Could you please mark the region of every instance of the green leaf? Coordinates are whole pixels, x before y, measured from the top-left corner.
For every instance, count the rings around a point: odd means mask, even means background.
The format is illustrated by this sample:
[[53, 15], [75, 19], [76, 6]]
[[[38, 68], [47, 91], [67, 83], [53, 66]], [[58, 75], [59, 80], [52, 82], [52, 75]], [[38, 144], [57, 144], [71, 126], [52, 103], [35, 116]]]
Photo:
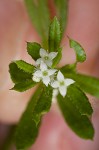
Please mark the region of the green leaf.
[[47, 113], [49, 110], [51, 106], [52, 96], [52, 91], [53, 91], [51, 87], [50, 86], [48, 87], [44, 87], [43, 92], [36, 106], [35, 106], [33, 119], [35, 122], [37, 126], [40, 121], [40, 119], [42, 115]]
[[70, 47], [74, 49], [76, 54], [76, 61], [79, 62], [84, 62], [86, 59], [86, 54], [82, 46], [77, 42], [71, 39], [69, 39]]
[[70, 70], [66, 71], [67, 70], [67, 66], [65, 66], [60, 69], [62, 73], [63, 73], [66, 78], [71, 78], [77, 82], [77, 86], [78, 84], [80, 88], [81, 89], [87, 93], [88, 93], [98, 98], [99, 98], [99, 79], [97, 78], [82, 74], [78, 73], [71, 72]]
[[31, 73], [31, 75], [34, 71], [34, 66], [22, 60], [19, 60], [15, 61], [15, 62], [18, 68], [24, 71], [24, 72]]
[[36, 59], [40, 58], [40, 53], [39, 55], [40, 51], [41, 45], [35, 42], [27, 42], [27, 50], [29, 55], [35, 60], [38, 60]]
[[56, 16], [57, 16], [61, 26], [62, 31], [62, 35], [63, 34], [66, 28], [67, 21], [68, 9], [68, 0], [54, 0], [56, 9]]
[[97, 97], [98, 99], [99, 97], [99, 79], [97, 79], [97, 78], [86, 75], [80, 74], [76, 74], [72, 75], [72, 78], [76, 79], [75, 80], [75, 82], [76, 80], [82, 90], [85, 91], [85, 92]]
[[17, 149], [18, 150], [24, 149], [29, 147], [30, 146], [34, 143], [36, 138], [38, 134], [39, 127], [40, 123], [38, 126], [36, 126], [34, 121], [33, 118], [33, 111], [38, 100], [42, 93], [42, 89], [39, 89], [39, 91], [38, 89], [32, 97], [29, 103], [28, 104], [28, 105], [20, 120], [15, 133], [15, 141]]
[[16, 64], [17, 63], [14, 62], [10, 63], [9, 67], [9, 71], [11, 78], [14, 83], [17, 83], [22, 82], [26, 80], [32, 79], [32, 74], [30, 74], [26, 72], [24, 72], [24, 71], [19, 69]]
[[27, 10], [29, 16], [32, 22], [33, 26], [35, 26], [36, 29], [42, 38], [43, 42], [45, 40], [47, 40], [48, 34], [48, 27], [50, 22], [50, 18], [48, 6], [48, 2], [45, 0], [41, 1], [43, 0], [35, 0], [37, 1], [33, 0], [24, 0]]
[[52, 69], [53, 68], [57, 67], [56, 66], [60, 61], [62, 57], [62, 48], [59, 48], [57, 56], [53, 59]]
[[90, 103], [89, 102], [87, 96], [76, 86], [74, 85], [76, 84], [72, 84], [72, 85], [68, 87], [67, 94], [67, 95], [69, 98], [71, 102], [72, 102], [82, 115], [86, 115], [91, 116], [93, 112], [93, 110]]
[[21, 92], [25, 91], [35, 86], [37, 83], [35, 82], [31, 79], [32, 80], [27, 80], [23, 82], [18, 83], [17, 82], [11, 90], [15, 90]]
[[49, 30], [49, 42], [48, 40], [49, 48], [49, 52], [57, 51], [59, 49], [61, 40], [61, 35], [60, 24], [56, 17], [54, 17], [54, 18], [50, 25]]
[[90, 121], [87, 116], [83, 115], [81, 115], [81, 114], [75, 106], [74, 104], [73, 106], [73, 104], [68, 96], [67, 95], [64, 99], [61, 95], [58, 95], [58, 103], [60, 108], [65, 120], [71, 129], [80, 137], [86, 139], [93, 139], [94, 134], [94, 130], [92, 125]]
[[41, 118], [42, 114], [48, 111], [49, 111], [51, 105], [52, 93], [52, 89], [49, 87], [44, 87], [40, 86], [36, 91], [32, 97], [25, 111], [22, 116], [20, 121], [16, 130], [15, 139], [17, 150], [22, 150], [31, 146], [35, 141], [37, 137], [38, 133], [41, 120]]
[[75, 73], [76, 71], [76, 63], [72, 64], [68, 64], [60, 68], [60, 71], [65, 74], [70, 73]]

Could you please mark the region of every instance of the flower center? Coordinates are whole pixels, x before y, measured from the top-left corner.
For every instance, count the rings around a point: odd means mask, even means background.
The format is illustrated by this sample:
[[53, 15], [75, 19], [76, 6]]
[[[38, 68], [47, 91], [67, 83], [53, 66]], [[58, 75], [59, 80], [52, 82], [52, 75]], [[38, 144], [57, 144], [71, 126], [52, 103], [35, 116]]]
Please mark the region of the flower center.
[[64, 84], [64, 81], [61, 81], [60, 84], [60, 86], [64, 86], [65, 82]]
[[45, 60], [49, 60], [47, 59], [50, 57], [46, 56], [44, 58]]
[[48, 74], [48, 72], [47, 71], [43, 71], [43, 76], [47, 76]]

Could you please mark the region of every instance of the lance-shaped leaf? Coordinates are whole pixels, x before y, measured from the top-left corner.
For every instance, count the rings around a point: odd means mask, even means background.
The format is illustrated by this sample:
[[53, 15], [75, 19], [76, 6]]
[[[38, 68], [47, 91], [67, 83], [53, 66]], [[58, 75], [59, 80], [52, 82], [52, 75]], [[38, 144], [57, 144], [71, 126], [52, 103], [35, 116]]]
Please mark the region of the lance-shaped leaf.
[[95, 77], [93, 77], [86, 75], [78, 73], [72, 72], [72, 70], [68, 70], [68, 66], [65, 66], [60, 69], [62, 73], [63, 73], [66, 78], [71, 78], [76, 81], [78, 85], [81, 89], [87, 93], [88, 93], [98, 98], [99, 98], [99, 79]]
[[35, 42], [27, 42], [27, 51], [30, 56], [35, 60], [38, 60], [36, 59], [40, 58], [40, 51], [41, 45]]
[[15, 62], [18, 68], [24, 71], [24, 72], [31, 73], [31, 75], [34, 71], [34, 66], [22, 60], [19, 60], [15, 61]]
[[60, 23], [62, 31], [62, 35], [63, 34], [66, 27], [67, 20], [68, 10], [68, 0], [54, 0], [55, 5], [56, 9], [56, 15]]
[[73, 78], [76, 82], [77, 80], [77, 84], [78, 83], [80, 88], [87, 93], [91, 94], [92, 95], [97, 97], [98, 99], [99, 97], [99, 79], [97, 79], [97, 78], [86, 75], [80, 74], [74, 74], [70, 75], [72, 74], [67, 75], [72, 77], [72, 80]]
[[54, 18], [50, 25], [49, 30], [49, 41], [48, 42], [49, 46], [49, 50], [50, 52], [57, 51], [58, 51], [59, 47], [60, 47], [61, 37], [61, 33], [60, 24], [56, 17], [54, 17]]
[[22, 116], [20, 121], [16, 130], [15, 138], [15, 142], [16, 144], [17, 150], [22, 150], [31, 146], [35, 141], [38, 134], [39, 127], [40, 125], [42, 113], [43, 115], [44, 113], [49, 111], [51, 105], [52, 93], [52, 89], [49, 87], [44, 87], [40, 86], [36, 91], [32, 97], [25, 111]]
[[53, 91], [51, 87], [50, 86], [48, 87], [45, 86], [43, 89], [42, 95], [41, 96], [38, 101], [36, 106], [35, 107], [33, 115], [33, 119], [35, 122], [37, 126], [40, 121], [41, 116], [47, 113], [49, 110], [51, 106], [52, 98], [52, 93]]
[[32, 74], [22, 71], [24, 70], [19, 69], [16, 63], [15, 62], [11, 62], [13, 63], [10, 63], [9, 67], [9, 71], [12, 81], [15, 83], [23, 82], [27, 80], [32, 79]]
[[74, 85], [76, 84], [73, 84], [69, 86], [67, 92], [67, 96], [68, 96], [70, 100], [79, 111], [82, 115], [86, 115], [91, 116], [93, 112], [93, 110], [90, 103], [89, 102], [87, 96], [82, 92], [84, 91], [82, 91], [76, 86]]
[[27, 80], [22, 82], [16, 83], [12, 89], [10, 90], [15, 90], [21, 92], [25, 91], [35, 86], [37, 83], [35, 82], [31, 79], [29, 80]]
[[72, 64], [68, 64], [60, 68], [60, 69], [63, 74], [72, 73], [76, 73], [76, 63]]
[[56, 66], [60, 61], [62, 57], [62, 48], [59, 48], [58, 50], [58, 54], [57, 55], [53, 60], [53, 62], [52, 67], [55, 68]]
[[42, 2], [42, 0], [38, 0], [38, 11], [37, 9], [38, 13], [38, 16], [37, 16], [40, 21], [39, 29], [41, 25], [42, 39], [44, 48], [48, 47], [48, 32], [50, 21], [50, 14], [49, 10], [48, 1], [47, 0], [43, 0]]
[[78, 84], [79, 84], [81, 89], [86, 92], [92, 95], [97, 97], [98, 99], [99, 97], [99, 79], [98, 79], [94, 77], [89, 76], [81, 74], [75, 74], [74, 76], [77, 80]]
[[27, 10], [29, 16], [31, 20], [33, 25], [34, 25], [41, 37], [42, 37], [43, 41], [46, 39], [47, 39], [48, 35], [48, 28], [50, 21], [48, 5], [47, 1], [45, 0], [41, 1], [43, 0], [35, 0], [37, 1], [33, 0], [24, 0]]
[[81, 115], [81, 114], [75, 106], [74, 104], [73, 106], [73, 104], [68, 96], [67, 95], [64, 99], [61, 95], [58, 95], [58, 103], [60, 108], [65, 120], [69, 126], [76, 134], [82, 138], [87, 139], [93, 139], [94, 134], [94, 130], [92, 125], [90, 121], [87, 116], [83, 115]]
[[71, 39], [69, 39], [70, 47], [74, 49], [76, 54], [76, 61], [79, 62], [84, 62], [86, 59], [86, 54], [82, 46], [77, 42]]

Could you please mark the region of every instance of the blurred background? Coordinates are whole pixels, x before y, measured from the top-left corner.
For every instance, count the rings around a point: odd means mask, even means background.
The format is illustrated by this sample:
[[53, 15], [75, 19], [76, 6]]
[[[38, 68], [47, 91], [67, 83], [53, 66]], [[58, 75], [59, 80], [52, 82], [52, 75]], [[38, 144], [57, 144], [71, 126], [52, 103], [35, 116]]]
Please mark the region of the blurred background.
[[[13, 85], [8, 72], [9, 69], [8, 66], [11, 61], [18, 59], [23, 59], [29, 62], [33, 63], [31, 58], [27, 55], [26, 48], [26, 41], [34, 41], [41, 42], [41, 38], [38, 33], [35, 27], [35, 19], [34, 21], [34, 25], [29, 17], [24, 0], [0, 0], [0, 60], [0, 150], [13, 150], [16, 148], [13, 146], [8, 149], [10, 141], [11, 135], [16, 125], [19, 120], [22, 113], [25, 109], [27, 105], [27, 103], [33, 92], [33, 89], [29, 90], [24, 93], [19, 93], [14, 91], [12, 92], [9, 90]], [[68, 8], [66, 4], [66, 11], [64, 8], [64, 15], [66, 12], [66, 24], [64, 24], [64, 34], [62, 42], [63, 50], [63, 57], [60, 65], [74, 62], [75, 58], [74, 51], [73, 53], [69, 47], [68, 42], [66, 35], [68, 35], [82, 44], [86, 51], [87, 55], [87, 59], [85, 63], [81, 65], [78, 65], [78, 70], [81, 72], [98, 77], [99, 77], [99, 0], [68, 0]], [[96, 133], [95, 136], [94, 141], [86, 141], [81, 139], [74, 134], [68, 127], [64, 122], [60, 113], [55, 103], [50, 112], [45, 117], [43, 121], [39, 136], [35, 145], [30, 149], [33, 150], [85, 150], [99, 150], [99, 141], [98, 143], [99, 135], [99, 103], [97, 99], [90, 97], [90, 100], [94, 110], [93, 118], [92, 119]], [[51, 12], [51, 19], [55, 15], [57, 15], [53, 0], [48, 0], [48, 6]]]

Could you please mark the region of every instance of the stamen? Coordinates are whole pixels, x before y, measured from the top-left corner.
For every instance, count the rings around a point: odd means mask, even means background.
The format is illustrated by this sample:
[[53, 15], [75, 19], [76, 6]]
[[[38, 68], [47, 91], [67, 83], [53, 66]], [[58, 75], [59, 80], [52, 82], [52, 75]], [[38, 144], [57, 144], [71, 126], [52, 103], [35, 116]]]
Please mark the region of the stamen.
[[43, 76], [47, 76], [48, 74], [48, 72], [47, 71], [43, 71]]

